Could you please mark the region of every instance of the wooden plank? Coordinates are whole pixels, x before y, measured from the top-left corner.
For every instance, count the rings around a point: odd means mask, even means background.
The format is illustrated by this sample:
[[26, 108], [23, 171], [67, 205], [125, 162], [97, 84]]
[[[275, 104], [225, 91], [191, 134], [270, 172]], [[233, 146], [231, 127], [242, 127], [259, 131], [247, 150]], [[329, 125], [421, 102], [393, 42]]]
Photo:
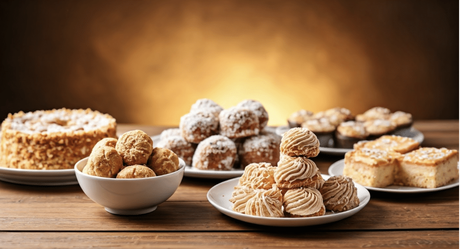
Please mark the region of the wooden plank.
[[151, 248], [155, 247], [168, 248], [274, 248], [280, 247], [285, 248], [299, 247], [308, 248], [363, 248], [367, 247], [384, 248], [402, 247], [407, 248], [459, 248], [458, 230], [436, 231], [385, 231], [323, 232], [313, 231], [302, 228], [289, 229], [281, 228], [274, 232], [267, 233], [255, 232], [215, 232], [211, 233], [191, 232], [164, 233], [140, 232], [127, 233], [123, 232], [118, 233], [70, 232], [46, 233], [42, 232], [30, 233], [18, 233], [14, 232], [0, 233], [0, 245], [4, 248], [81, 248], [89, 247], [96, 248]]

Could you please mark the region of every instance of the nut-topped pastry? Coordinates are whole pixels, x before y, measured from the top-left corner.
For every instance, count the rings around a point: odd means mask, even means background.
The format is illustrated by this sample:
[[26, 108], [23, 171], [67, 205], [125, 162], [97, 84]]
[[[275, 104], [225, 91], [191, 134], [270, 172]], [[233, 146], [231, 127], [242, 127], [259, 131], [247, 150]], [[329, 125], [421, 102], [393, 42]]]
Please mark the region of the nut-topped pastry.
[[220, 134], [232, 139], [258, 135], [260, 131], [259, 126], [259, 121], [257, 116], [255, 112], [247, 108], [239, 107], [235, 106], [224, 110], [219, 114]]
[[394, 180], [394, 173], [398, 165], [397, 158], [401, 154], [383, 150], [362, 148], [363, 149], [347, 152], [345, 155], [343, 175], [350, 177], [356, 182], [365, 186], [374, 187], [385, 187], [393, 184]]
[[243, 100], [242, 102], [238, 103], [237, 107], [240, 107], [249, 109], [253, 111], [257, 115], [259, 123], [259, 129], [260, 131], [264, 129], [267, 125], [269, 118], [268, 112], [267, 112], [265, 108], [259, 101], [253, 100], [247, 99], [249, 100]]
[[299, 127], [301, 127], [302, 123], [311, 118], [313, 118], [314, 113], [310, 111], [302, 109], [300, 110], [295, 112], [290, 115], [288, 119], [288, 124], [290, 128]]
[[412, 138], [392, 135], [385, 135], [373, 141], [361, 141], [355, 144], [354, 147], [355, 150], [358, 150], [362, 148], [375, 149], [391, 151], [396, 152], [403, 154], [407, 153], [418, 148], [420, 144]]
[[294, 189], [290, 189], [284, 194], [283, 198], [283, 204], [285, 216], [296, 217], [306, 217], [321, 216], [326, 213], [326, 209], [323, 203], [323, 199], [321, 194], [318, 189], [312, 188], [298, 188]]
[[354, 184], [351, 178], [341, 175], [339, 176], [333, 176], [326, 180], [320, 191], [322, 195], [324, 204], [327, 210], [330, 210], [334, 212], [340, 212], [353, 209], [359, 205], [359, 199], [357, 195], [357, 189]]
[[228, 138], [224, 136], [218, 135], [213, 135], [199, 143], [195, 151], [192, 164], [194, 168], [204, 170], [222, 170], [226, 171], [232, 169], [237, 156], [237, 150], [234, 142]]
[[457, 166], [459, 158], [457, 150], [451, 150], [444, 148], [421, 148], [401, 156], [399, 159], [400, 163], [398, 172], [395, 177], [395, 184], [409, 186], [425, 188], [434, 188], [448, 184], [451, 181], [459, 177]]
[[277, 185], [280, 189], [284, 189], [304, 187], [310, 187], [319, 189], [323, 186], [324, 181], [318, 168], [315, 163], [311, 160], [307, 158], [303, 157], [293, 157], [283, 155], [280, 160], [276, 169], [274, 176], [275, 181]]
[[362, 114], [358, 114], [356, 117], [356, 120], [362, 122], [368, 121], [369, 120], [373, 120], [380, 119], [384, 120], [388, 119], [391, 113], [391, 112], [388, 108], [382, 107], [373, 107]]
[[281, 141], [280, 148], [280, 153], [291, 156], [296, 156], [315, 157], [320, 153], [319, 146], [319, 141], [316, 136], [313, 132], [306, 128], [293, 128], [288, 131], [284, 133]]
[[49, 170], [62, 169], [72, 169], [77, 161], [90, 155], [92, 149], [97, 142], [102, 139], [108, 137], [116, 137], [116, 122], [114, 118], [107, 114], [103, 114], [97, 111], [78, 109], [73, 110], [64, 108], [52, 110], [29, 112], [28, 113], [20, 112], [13, 114], [9, 114], [7, 118], [2, 122], [1, 129], [0, 152], [0, 167], [27, 169]]

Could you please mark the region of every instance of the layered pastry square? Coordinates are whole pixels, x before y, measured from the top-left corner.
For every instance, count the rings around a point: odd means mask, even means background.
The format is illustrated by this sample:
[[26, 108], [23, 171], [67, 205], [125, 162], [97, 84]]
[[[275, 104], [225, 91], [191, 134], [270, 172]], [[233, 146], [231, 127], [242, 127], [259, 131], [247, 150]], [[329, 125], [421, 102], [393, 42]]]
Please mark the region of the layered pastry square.
[[459, 159], [457, 150], [451, 150], [444, 148], [421, 148], [401, 156], [398, 160], [399, 160], [398, 172], [395, 176], [395, 185], [400, 185], [427, 188], [436, 188], [447, 184], [451, 181], [458, 178], [459, 176], [457, 165]]
[[403, 154], [407, 153], [420, 147], [420, 143], [411, 138], [393, 135], [385, 135], [375, 140], [369, 141], [362, 141], [353, 145], [355, 150], [363, 148], [374, 149], [386, 150], [396, 152]]
[[388, 151], [375, 149], [361, 148], [363, 149], [347, 152], [345, 155], [343, 175], [350, 177], [356, 182], [362, 185], [373, 187], [385, 187], [393, 184], [394, 180], [395, 172], [398, 168], [398, 164], [397, 157], [401, 154]]

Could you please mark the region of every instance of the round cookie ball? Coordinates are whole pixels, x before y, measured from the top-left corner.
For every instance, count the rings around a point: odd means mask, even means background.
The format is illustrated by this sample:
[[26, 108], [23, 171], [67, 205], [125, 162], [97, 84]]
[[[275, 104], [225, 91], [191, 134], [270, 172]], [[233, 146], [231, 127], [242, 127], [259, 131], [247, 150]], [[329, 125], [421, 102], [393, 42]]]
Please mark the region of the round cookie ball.
[[103, 139], [96, 143], [94, 147], [93, 146], [93, 150], [95, 150], [100, 147], [105, 146], [113, 147], [114, 148], [116, 147], [117, 139], [115, 138], [103, 138]]
[[241, 107], [232, 107], [222, 111], [219, 116], [220, 130], [220, 134], [227, 137], [232, 139], [251, 136], [259, 134], [259, 121], [257, 116], [255, 112], [249, 109]]
[[115, 148], [108, 146], [100, 146], [92, 151], [87, 162], [87, 163], [82, 172], [86, 174], [95, 176], [112, 178], [116, 176], [119, 171], [123, 168], [123, 161], [121, 156], [120, 156]]
[[237, 154], [237, 150], [234, 142], [228, 138], [224, 136], [220, 135], [214, 135], [202, 141], [198, 146], [193, 157], [193, 161], [192, 163], [194, 168], [202, 170], [231, 170], [236, 159]]
[[262, 130], [266, 127], [269, 119], [269, 115], [265, 108], [260, 102], [255, 100], [247, 99], [248, 100], [244, 100], [237, 105], [239, 107], [247, 108], [253, 111], [257, 115], [259, 123], [259, 129]]
[[126, 167], [117, 174], [116, 178], [124, 179], [139, 178], [143, 178], [152, 177], [156, 176], [155, 172], [150, 168], [146, 166], [142, 165], [131, 165], [133, 166], [128, 166]]
[[170, 173], [178, 170], [179, 168], [179, 159], [177, 155], [172, 151], [168, 149], [165, 148], [155, 147], [152, 152], [147, 163], [147, 166], [153, 170], [156, 174], [157, 175], [162, 175]]
[[217, 134], [218, 130], [219, 123], [218, 119], [215, 115], [210, 112], [201, 110], [186, 114], [180, 118], [180, 122], [179, 129], [180, 127], [182, 137], [189, 142], [198, 144], [199, 143], [208, 137], [212, 135]]
[[253, 136], [246, 139], [241, 147], [239, 152], [240, 156], [241, 167], [243, 168], [248, 165], [252, 163], [260, 163], [265, 162], [270, 164], [276, 166], [280, 158], [280, 142], [275, 136], [269, 135], [260, 135], [256, 136]]
[[116, 144], [116, 149], [123, 159], [125, 166], [146, 164], [149, 157], [153, 149], [153, 142], [151, 138], [144, 132], [140, 130], [132, 130], [134, 131], [129, 131], [121, 135]]
[[205, 111], [210, 112], [217, 117], [219, 116], [219, 114], [223, 109], [223, 108], [212, 100], [204, 98], [202, 99], [198, 99], [191, 107], [190, 112]]
[[161, 139], [157, 146], [158, 147], [169, 149], [175, 153], [178, 157], [184, 160], [185, 164], [190, 166], [192, 163], [192, 159], [195, 151], [196, 145], [191, 143], [187, 141], [181, 136], [170, 136], [163, 139]]

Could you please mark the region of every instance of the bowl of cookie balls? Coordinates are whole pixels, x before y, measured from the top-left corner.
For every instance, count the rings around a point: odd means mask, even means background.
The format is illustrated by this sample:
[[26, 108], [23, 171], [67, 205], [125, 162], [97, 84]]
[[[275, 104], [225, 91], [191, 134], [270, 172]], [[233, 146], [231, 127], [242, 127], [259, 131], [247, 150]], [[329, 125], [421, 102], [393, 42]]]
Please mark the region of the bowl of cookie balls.
[[140, 130], [133, 130], [123, 134], [118, 138], [104, 138], [95, 145], [89, 157], [76, 162], [75, 169], [77, 180], [84, 193], [93, 201], [103, 206], [107, 212], [118, 215], [139, 215], [152, 212], [162, 203], [174, 194], [181, 182], [184, 174], [185, 162], [169, 149], [154, 147], [152, 139], [144, 132]]

